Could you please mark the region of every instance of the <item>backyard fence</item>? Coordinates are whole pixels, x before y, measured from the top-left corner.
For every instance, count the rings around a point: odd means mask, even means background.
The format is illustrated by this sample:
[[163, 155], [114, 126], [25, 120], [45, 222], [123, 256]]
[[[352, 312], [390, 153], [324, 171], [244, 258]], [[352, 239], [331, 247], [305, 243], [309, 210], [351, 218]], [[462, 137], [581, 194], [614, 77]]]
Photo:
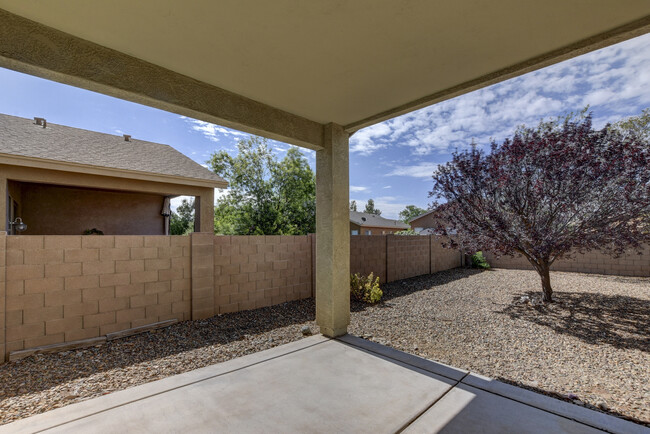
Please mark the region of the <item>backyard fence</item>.
[[[593, 251], [583, 254], [577, 254], [575, 258], [571, 259], [561, 259], [556, 261], [551, 267], [551, 271], [561, 271], [615, 275], [646, 277], [650, 277], [650, 246], [644, 246], [643, 255], [639, 255], [633, 252], [626, 253], [617, 258], [614, 258], [599, 251]], [[484, 252], [486, 259], [491, 266], [495, 268], [516, 269], [532, 269], [531, 265], [523, 256], [519, 255], [513, 257], [505, 256], [498, 258], [493, 254], [488, 252]]]
[[[97, 343], [125, 331], [175, 320], [202, 319], [218, 314], [268, 306], [313, 296], [315, 286], [315, 236], [215, 236], [209, 233], [194, 233], [189, 236], [9, 236], [0, 232], [0, 351], [5, 360], [10, 355], [29, 354], [28, 349], [67, 343]], [[431, 236], [388, 236], [351, 236], [351, 272], [375, 273], [383, 283], [461, 266], [461, 253], [442, 248], [439, 239]]]

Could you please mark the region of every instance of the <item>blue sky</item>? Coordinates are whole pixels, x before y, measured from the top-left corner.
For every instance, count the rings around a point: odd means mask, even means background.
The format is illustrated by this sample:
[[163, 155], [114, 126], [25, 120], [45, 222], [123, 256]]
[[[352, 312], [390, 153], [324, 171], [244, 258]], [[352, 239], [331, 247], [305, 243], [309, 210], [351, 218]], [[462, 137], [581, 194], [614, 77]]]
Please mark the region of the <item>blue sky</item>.
[[[362, 206], [368, 198], [372, 198], [385, 217], [396, 218], [400, 210], [410, 203], [426, 209], [430, 201], [428, 194], [432, 186], [431, 174], [437, 165], [448, 161], [453, 150], [466, 148], [473, 140], [482, 146], [487, 146], [491, 137], [499, 141], [510, 135], [519, 124], [536, 125], [541, 118], [553, 117], [591, 105], [596, 127], [639, 113], [650, 104], [650, 34], [575, 58], [363, 129], [352, 136], [350, 143], [350, 197]], [[237, 141], [248, 134], [155, 109], [0, 68], [0, 113], [30, 118], [45, 117], [49, 122], [113, 134], [131, 134], [134, 138], [168, 144], [203, 165], [213, 151], [224, 149], [234, 153]], [[270, 140], [275, 153], [282, 157], [290, 145]], [[303, 150], [311, 165], [315, 165], [315, 152]]]

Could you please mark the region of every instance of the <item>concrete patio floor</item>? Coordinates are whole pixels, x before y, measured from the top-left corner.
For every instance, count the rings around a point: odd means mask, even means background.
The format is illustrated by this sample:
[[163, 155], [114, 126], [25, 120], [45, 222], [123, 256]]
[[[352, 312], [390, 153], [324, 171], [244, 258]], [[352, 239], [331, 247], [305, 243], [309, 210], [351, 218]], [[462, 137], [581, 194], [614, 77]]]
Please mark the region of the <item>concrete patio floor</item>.
[[315, 336], [268, 350], [50, 411], [0, 427], [0, 433], [47, 432], [83, 433], [126, 432], [227, 432], [246, 433], [333, 432], [412, 433], [453, 432], [466, 433], [588, 433], [592, 432], [649, 433], [649, 429], [623, 420], [408, 354], [352, 336], [348, 335], [338, 339]]

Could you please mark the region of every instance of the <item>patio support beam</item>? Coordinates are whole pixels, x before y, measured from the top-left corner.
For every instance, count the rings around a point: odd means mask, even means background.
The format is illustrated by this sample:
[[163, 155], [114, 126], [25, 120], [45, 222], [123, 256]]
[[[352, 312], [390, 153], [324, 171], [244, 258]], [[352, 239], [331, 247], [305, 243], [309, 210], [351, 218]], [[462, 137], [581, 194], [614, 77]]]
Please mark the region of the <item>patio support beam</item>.
[[316, 152], [316, 187], [317, 199], [316, 222], [316, 319], [322, 334], [331, 337], [339, 336], [346, 333], [350, 318], [349, 280], [350, 275], [349, 188], [349, 136], [340, 125], [328, 124], [324, 126], [323, 149]]
[[262, 103], [125, 54], [60, 31], [0, 9], [0, 66], [47, 79], [63, 83], [220, 125], [315, 150], [320, 149], [323, 131], [321, 124]]
[[3, 177], [0, 177], [0, 232], [8, 231], [7, 224], [7, 199], [8, 201], [7, 179]]
[[195, 197], [195, 232], [214, 233], [214, 189], [210, 188], [211, 189], [203, 189], [200, 195]]

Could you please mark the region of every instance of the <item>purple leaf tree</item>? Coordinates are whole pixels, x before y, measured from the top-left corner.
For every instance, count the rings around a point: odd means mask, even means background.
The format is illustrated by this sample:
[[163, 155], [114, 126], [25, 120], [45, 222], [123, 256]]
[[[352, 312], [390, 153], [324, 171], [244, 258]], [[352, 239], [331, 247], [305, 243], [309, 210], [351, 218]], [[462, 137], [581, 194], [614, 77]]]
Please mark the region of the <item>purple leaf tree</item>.
[[439, 233], [453, 236], [447, 247], [458, 248], [468, 253], [485, 250], [501, 255], [522, 254], [540, 275], [545, 303], [553, 300], [549, 269], [555, 260], [596, 249], [617, 257], [629, 248], [641, 252], [644, 243], [650, 241], [650, 145], [643, 135], [626, 132], [608, 126], [600, 130], [593, 130], [591, 113], [550, 121], [543, 121], [535, 128], [520, 127], [513, 136], [500, 143], [493, 141], [489, 154], [475, 148], [455, 153], [452, 161], [440, 166], [433, 176], [434, 185], [430, 195], [444, 203], [435, 206], [440, 220]]

